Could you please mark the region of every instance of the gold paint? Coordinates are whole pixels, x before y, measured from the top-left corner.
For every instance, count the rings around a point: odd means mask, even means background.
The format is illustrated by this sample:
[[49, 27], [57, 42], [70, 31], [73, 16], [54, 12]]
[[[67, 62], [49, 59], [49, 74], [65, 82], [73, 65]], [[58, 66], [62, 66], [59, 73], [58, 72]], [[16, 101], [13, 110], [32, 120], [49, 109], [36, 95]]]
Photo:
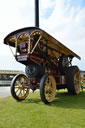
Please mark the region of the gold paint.
[[9, 38], [8, 42], [13, 43], [17, 42], [16, 41], [16, 38], [14, 37], [10, 37], [10, 40]]

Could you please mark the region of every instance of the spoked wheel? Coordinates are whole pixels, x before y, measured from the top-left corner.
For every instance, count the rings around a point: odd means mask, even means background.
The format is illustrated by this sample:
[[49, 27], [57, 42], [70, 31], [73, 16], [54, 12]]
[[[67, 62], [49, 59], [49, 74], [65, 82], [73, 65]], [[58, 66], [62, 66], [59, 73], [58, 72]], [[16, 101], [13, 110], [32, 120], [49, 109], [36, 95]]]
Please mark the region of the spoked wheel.
[[14, 99], [19, 100], [17, 101], [22, 101], [23, 100], [28, 96], [29, 90], [29, 89], [24, 87], [24, 86], [28, 86], [29, 85], [29, 81], [27, 77], [28, 76], [26, 76], [23, 74], [18, 74], [20, 75], [16, 75], [12, 81], [11, 86], [11, 93]]
[[68, 86], [67, 84], [68, 93], [73, 94], [79, 94], [80, 92], [80, 71], [78, 67], [76, 66], [71, 66], [73, 67], [69, 67], [67, 70], [67, 82]]
[[49, 74], [45, 74], [42, 78], [40, 82], [40, 94], [42, 101], [46, 104], [47, 104], [53, 101], [56, 94], [56, 82], [53, 76]]

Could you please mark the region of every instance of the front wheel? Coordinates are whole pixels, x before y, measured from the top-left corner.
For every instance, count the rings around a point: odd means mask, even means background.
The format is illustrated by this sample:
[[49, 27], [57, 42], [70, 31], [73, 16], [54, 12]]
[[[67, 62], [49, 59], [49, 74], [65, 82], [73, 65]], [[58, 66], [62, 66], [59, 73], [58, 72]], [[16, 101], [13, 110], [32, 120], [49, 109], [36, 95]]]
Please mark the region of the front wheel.
[[53, 76], [49, 74], [45, 74], [42, 78], [40, 82], [40, 94], [42, 101], [46, 104], [51, 103], [53, 101], [56, 94], [56, 82]]
[[12, 81], [11, 86], [11, 93], [14, 99], [19, 100], [17, 101], [22, 101], [23, 100], [27, 97], [29, 93], [29, 89], [24, 87], [29, 85], [29, 81], [26, 75], [22, 74], [18, 74], [20, 75], [16, 75]]

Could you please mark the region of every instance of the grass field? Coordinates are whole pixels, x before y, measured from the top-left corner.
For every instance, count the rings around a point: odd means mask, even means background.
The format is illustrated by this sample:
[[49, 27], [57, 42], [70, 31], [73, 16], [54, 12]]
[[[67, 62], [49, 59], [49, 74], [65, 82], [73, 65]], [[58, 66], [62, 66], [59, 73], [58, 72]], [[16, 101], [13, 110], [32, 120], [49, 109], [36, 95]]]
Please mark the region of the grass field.
[[18, 102], [13, 99], [12, 97], [0, 98], [0, 128], [85, 128], [85, 91], [82, 92], [78, 95], [72, 96], [68, 95], [66, 90], [62, 91], [57, 91], [55, 100], [54, 101], [54, 102], [49, 105], [45, 105], [41, 100], [39, 92], [31, 93], [29, 95], [27, 99], [22, 102]]

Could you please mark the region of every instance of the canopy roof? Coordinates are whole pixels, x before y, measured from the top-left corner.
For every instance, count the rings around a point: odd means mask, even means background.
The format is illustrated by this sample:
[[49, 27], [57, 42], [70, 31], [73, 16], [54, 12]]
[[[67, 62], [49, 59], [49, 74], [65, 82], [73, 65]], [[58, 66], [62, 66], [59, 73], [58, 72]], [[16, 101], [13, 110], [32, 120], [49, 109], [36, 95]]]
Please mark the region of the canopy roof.
[[26, 27], [28, 28], [23, 28], [15, 31], [7, 35], [5, 39], [4, 40], [4, 44], [11, 45], [9, 46], [15, 47], [16, 45], [16, 40], [19, 45], [20, 41], [20, 40], [24, 39], [25, 40], [29, 40], [29, 37], [34, 37], [32, 36], [39, 34], [37, 35], [41, 35], [41, 37], [40, 41], [41, 41], [43, 46], [46, 48], [48, 48], [48, 54], [52, 56], [55, 56], [57, 58], [63, 54], [64, 54], [71, 57], [71, 58], [75, 57], [79, 59], [81, 59], [80, 56], [79, 56], [71, 50], [57, 40], [46, 32], [40, 29], [41, 28], [33, 27]]

